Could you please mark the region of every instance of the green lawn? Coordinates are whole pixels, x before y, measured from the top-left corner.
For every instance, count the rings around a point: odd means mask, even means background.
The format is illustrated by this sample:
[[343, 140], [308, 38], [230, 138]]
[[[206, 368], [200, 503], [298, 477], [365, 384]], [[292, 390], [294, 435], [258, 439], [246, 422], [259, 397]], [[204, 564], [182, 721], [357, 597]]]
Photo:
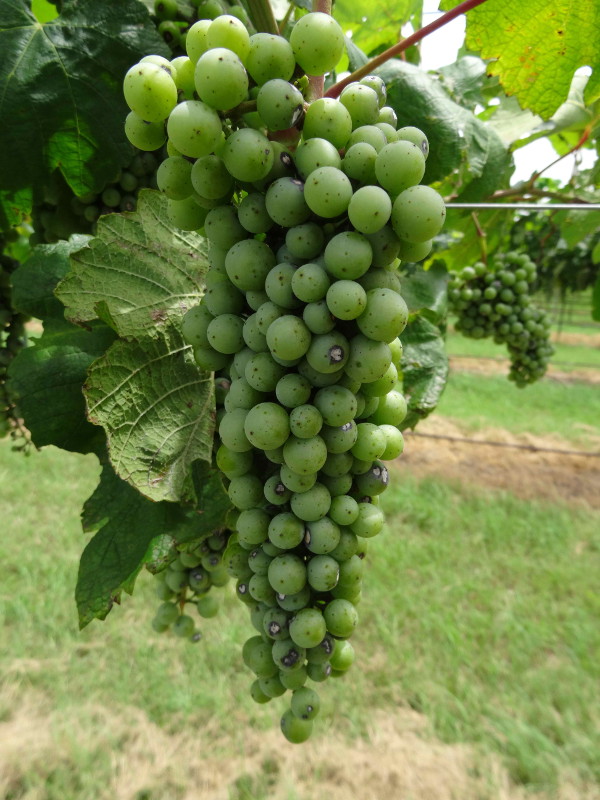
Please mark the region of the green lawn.
[[600, 390], [598, 385], [578, 383], [566, 383], [543, 379], [522, 389], [515, 387], [505, 376], [486, 376], [453, 370], [435, 413], [456, 420], [466, 431], [477, 431], [489, 427], [501, 427], [517, 433], [527, 432], [538, 435], [558, 434], [579, 448], [597, 451], [600, 432]]
[[[492, 339], [474, 339], [466, 337], [449, 330], [447, 338], [447, 351], [450, 356], [458, 356], [462, 355], [483, 358], [492, 357], [496, 359], [506, 358], [507, 352], [505, 347], [494, 343]], [[600, 369], [600, 347], [580, 345], [570, 345], [560, 341], [554, 343], [555, 353], [550, 363], [555, 364], [562, 372], [571, 369], [581, 369], [577, 364], [589, 364], [594, 369]]]
[[[418, 482], [403, 471], [385, 495], [389, 529], [371, 544], [360, 626], [354, 639], [360, 661], [344, 679], [330, 682], [322, 691], [324, 706], [310, 753], [335, 738], [341, 741], [365, 738], [375, 715], [391, 714], [409, 705], [427, 715], [433, 735], [445, 741], [472, 744], [480, 754], [499, 753], [515, 781], [550, 792], [567, 773], [573, 787], [600, 780], [600, 712], [596, 703], [600, 671], [597, 578], [600, 561], [600, 514], [516, 500], [434, 480]], [[81, 502], [92, 491], [98, 470], [93, 458], [65, 454], [50, 448], [29, 458], [13, 453], [6, 444], [0, 446], [0, 492], [4, 521], [1, 551], [4, 568], [0, 599], [3, 647], [0, 663], [4, 677], [0, 723], [34, 696], [60, 720], [62, 749], [55, 759], [24, 767], [16, 789], [4, 799], [104, 800], [116, 753], [130, 741], [123, 717], [142, 713], [168, 737], [197, 730], [199, 750], [226, 754], [244, 745], [244, 731], [259, 730], [261, 738], [270, 735], [284, 706], [283, 700], [257, 707], [247, 695], [251, 677], [241, 663], [240, 652], [245, 636], [252, 634], [240, 604], [226, 591], [221, 615], [203, 624], [205, 639], [195, 646], [152, 633], [150, 622], [156, 604], [149, 575], [142, 575], [135, 595], [113, 610], [106, 621], [78, 631], [73, 596], [78, 556], [85, 542], [77, 521]], [[243, 789], [244, 775], [230, 772], [230, 800], [271, 800], [270, 788]], [[136, 800], [169, 800], [185, 796], [161, 784], [154, 795], [135, 796]], [[312, 800], [317, 795], [289, 791], [285, 800]]]

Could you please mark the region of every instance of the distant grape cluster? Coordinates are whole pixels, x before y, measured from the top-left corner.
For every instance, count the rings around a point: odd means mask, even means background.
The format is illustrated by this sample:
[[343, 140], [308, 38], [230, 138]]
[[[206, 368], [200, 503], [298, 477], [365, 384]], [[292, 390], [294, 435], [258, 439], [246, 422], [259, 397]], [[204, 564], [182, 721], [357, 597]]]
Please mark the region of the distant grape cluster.
[[[200, 641], [202, 634], [198, 629], [196, 615], [200, 618], [213, 618], [219, 611], [219, 602], [210, 589], [225, 586], [229, 581], [230, 577], [224, 565], [223, 554], [231, 532], [227, 530], [214, 532], [200, 543], [181, 548], [177, 557], [170, 563], [166, 569], [156, 575], [156, 594], [162, 602], [157, 610], [152, 624], [155, 631], [162, 632], [170, 631], [176, 635], [195, 643]], [[195, 607], [196, 616], [186, 612], [186, 606]]]
[[[20, 263], [4, 252], [7, 243], [5, 238], [0, 237], [0, 439], [11, 433], [16, 438], [19, 432], [18, 412], [7, 386], [8, 368], [12, 360], [27, 342], [25, 327], [26, 317], [14, 310], [11, 300], [12, 287], [11, 282], [11, 276]], [[16, 235], [16, 231], [5, 235], [12, 236]]]
[[50, 182], [46, 188], [42, 202], [35, 205], [32, 212], [33, 238], [30, 243], [51, 243], [68, 238], [74, 233], [94, 233], [97, 221], [100, 215], [121, 211], [135, 211], [138, 192], [145, 187], [156, 188], [156, 171], [164, 154], [139, 151], [134, 153], [131, 160], [101, 192], [77, 197], [58, 171], [54, 173]]
[[519, 387], [523, 387], [539, 379], [545, 374], [549, 360], [554, 351], [549, 339], [550, 321], [545, 312], [534, 305], [530, 292], [536, 280], [536, 267], [526, 254], [513, 253], [497, 256], [487, 265], [481, 262], [463, 268], [461, 272], [453, 274], [448, 288], [451, 307], [458, 317], [454, 327], [466, 336], [473, 338], [492, 337], [497, 344], [507, 344], [510, 360], [509, 379]]
[[226, 13], [241, 20], [249, 31], [254, 31], [245, 8], [240, 4], [230, 4], [223, 0], [205, 0], [188, 2], [188, 0], [154, 0], [153, 11], [153, 17], [158, 30], [175, 57], [185, 52], [185, 43], [188, 30], [196, 21], [204, 19], [213, 19]]
[[130, 69], [124, 80], [124, 95], [131, 110], [125, 127], [134, 146], [153, 150], [166, 144], [168, 155], [156, 174], [159, 188], [167, 197], [171, 222], [184, 229], [202, 231], [209, 244], [205, 295], [183, 318], [182, 333], [200, 367], [218, 375], [216, 461], [238, 516], [223, 558], [228, 572], [237, 579], [236, 594], [248, 607], [256, 634], [243, 645], [243, 661], [256, 675], [250, 694], [261, 704], [292, 690], [291, 706], [281, 719], [282, 732], [291, 743], [307, 740], [319, 709], [318, 693], [304, 684], [343, 675], [354, 661], [354, 649], [348, 640], [357, 626], [366, 541], [380, 533], [385, 522], [378, 499], [389, 483], [385, 462], [401, 455], [404, 441], [398, 428], [406, 413], [406, 401], [398, 387], [402, 345], [399, 338], [409, 318], [397, 271], [401, 258], [417, 262], [428, 254], [446, 216], [443, 201], [433, 189], [420, 185], [428, 152], [428, 138], [415, 127], [396, 129], [396, 114], [386, 103], [386, 86], [376, 75], [348, 85], [337, 99], [324, 97], [307, 104], [301, 89], [308, 84], [301, 74], [319, 75], [334, 69], [345, 47], [341, 27], [328, 15], [309, 12], [294, 25], [290, 39], [265, 33], [250, 34], [238, 18], [227, 14], [193, 24], [186, 36], [187, 56], [170, 61], [152, 55]]

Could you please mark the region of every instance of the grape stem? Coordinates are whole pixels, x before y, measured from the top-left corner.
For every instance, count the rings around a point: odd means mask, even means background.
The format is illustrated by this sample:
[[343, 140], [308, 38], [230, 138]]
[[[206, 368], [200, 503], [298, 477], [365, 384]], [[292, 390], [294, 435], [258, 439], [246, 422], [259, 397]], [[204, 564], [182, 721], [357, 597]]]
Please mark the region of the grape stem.
[[[309, 87], [307, 93], [307, 101], [312, 102], [323, 97], [324, 89], [324, 76], [308, 76]], [[332, 0], [312, 0], [312, 11], [331, 15], [332, 7]]]
[[329, 88], [325, 95], [327, 97], [336, 98], [346, 86], [370, 74], [378, 67], [395, 57], [462, 14], [487, 1], [485, 0], [465, 0], [453, 9], [396, 44], [389, 48], [379, 55], [369, 61], [363, 66]]
[[279, 28], [275, 19], [269, 0], [247, 0], [249, 16], [255, 27], [258, 32], [264, 32], [279, 35]]

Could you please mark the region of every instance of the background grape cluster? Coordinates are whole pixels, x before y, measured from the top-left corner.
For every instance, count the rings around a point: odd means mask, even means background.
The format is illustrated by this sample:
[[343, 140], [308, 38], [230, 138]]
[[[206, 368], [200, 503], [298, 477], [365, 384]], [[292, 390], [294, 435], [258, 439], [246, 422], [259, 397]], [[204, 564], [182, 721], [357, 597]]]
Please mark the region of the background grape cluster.
[[219, 603], [211, 589], [224, 586], [231, 580], [223, 561], [223, 554], [231, 534], [229, 530], [214, 531], [201, 542], [179, 548], [179, 554], [169, 563], [168, 568], [156, 574], [156, 594], [162, 602], [158, 608], [152, 623], [154, 630], [161, 633], [169, 630], [178, 636], [195, 643], [201, 640], [201, 633], [197, 627], [197, 620], [187, 612], [192, 606], [200, 618], [212, 618], [218, 613]]
[[[285, 737], [294, 743], [307, 740], [320, 707], [318, 693], [304, 684], [345, 674], [355, 658], [349, 639], [357, 624], [367, 540], [381, 532], [385, 521], [378, 500], [390, 480], [384, 462], [401, 454], [404, 442], [398, 427], [406, 413], [406, 402], [399, 388], [400, 334], [409, 320], [397, 272], [401, 257], [415, 262], [425, 257], [444, 220], [445, 207], [437, 192], [421, 184], [428, 152], [427, 137], [417, 128], [396, 129], [396, 114], [386, 103], [384, 82], [374, 75], [346, 86], [339, 99], [321, 98], [307, 104], [303, 74], [320, 75], [334, 68], [344, 49], [344, 37], [338, 24], [328, 15], [315, 13], [300, 17], [289, 38], [263, 33], [251, 35], [239, 18], [229, 14], [195, 23], [186, 34], [186, 55], [171, 60], [149, 55], [128, 71], [123, 84], [129, 109], [125, 132], [136, 148], [154, 150], [165, 145], [168, 155], [157, 171], [157, 186], [168, 196], [171, 220], [182, 229], [201, 230], [209, 241], [209, 266], [204, 297], [183, 318], [182, 332], [199, 366], [216, 374], [217, 428], [215, 459], [237, 514], [223, 560], [228, 572], [237, 579], [236, 594], [248, 606], [255, 633], [243, 647], [243, 660], [256, 676], [250, 694], [260, 704], [291, 690], [291, 703], [280, 722]], [[185, 579], [172, 569], [164, 579], [173, 583]]]
[[[9, 365], [18, 352], [26, 345], [27, 341], [25, 328], [27, 317], [14, 309], [11, 300], [11, 276], [15, 269], [19, 266], [19, 262], [4, 252], [7, 244], [7, 238], [3, 236], [0, 240], [0, 439], [9, 433], [15, 438], [22, 437], [22, 429], [19, 422], [19, 415], [13, 398], [10, 393], [6, 382]], [[15, 230], [10, 236], [17, 237]]]
[[458, 316], [454, 327], [466, 336], [473, 338], [493, 337], [495, 343], [507, 345], [510, 361], [509, 378], [520, 388], [539, 379], [545, 374], [553, 349], [549, 339], [551, 323], [545, 312], [535, 306], [530, 293], [536, 282], [536, 267], [528, 256], [512, 252], [501, 256], [497, 256], [487, 265], [482, 262], [466, 267], [459, 273], [453, 275], [448, 286], [451, 308]]

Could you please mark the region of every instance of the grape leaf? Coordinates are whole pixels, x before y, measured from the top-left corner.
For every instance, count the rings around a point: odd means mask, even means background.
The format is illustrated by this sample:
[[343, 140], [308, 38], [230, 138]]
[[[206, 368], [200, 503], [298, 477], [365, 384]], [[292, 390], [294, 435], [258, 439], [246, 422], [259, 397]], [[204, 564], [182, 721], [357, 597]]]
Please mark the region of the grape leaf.
[[97, 451], [104, 439], [103, 433], [86, 420], [82, 388], [89, 365], [105, 352], [115, 339], [115, 333], [102, 322], [94, 322], [88, 331], [71, 326], [55, 326], [46, 331], [33, 345], [20, 351], [9, 366], [9, 390], [15, 397], [35, 446], [53, 445], [69, 451], [84, 453]]
[[29, 258], [12, 275], [12, 293], [11, 298], [14, 308], [23, 313], [44, 321], [45, 331], [50, 327], [72, 327], [64, 318], [64, 308], [54, 294], [56, 286], [69, 270], [69, 259], [70, 255], [85, 246], [90, 237], [85, 235], [77, 234], [68, 241], [61, 241], [55, 244], [41, 245], [34, 247]]
[[53, 171], [58, 167], [76, 195], [99, 191], [131, 157], [132, 149], [124, 134], [123, 123], [127, 110], [121, 91], [123, 77], [128, 68], [149, 52], [169, 56], [169, 51], [154, 27], [145, 6], [134, 0], [63, 0], [61, 15], [41, 25], [25, 0], [3, 0], [0, 6], [0, 118], [4, 121], [0, 138], [0, 227], [16, 223], [26, 213]]
[[201, 371], [193, 360], [191, 347], [184, 344], [176, 328], [171, 326], [159, 339], [146, 339], [140, 342], [117, 341], [91, 367], [84, 388], [90, 422], [103, 426], [107, 434], [110, 460], [117, 474], [152, 500], [193, 501], [197, 498], [189, 466], [197, 459], [211, 462], [214, 422], [214, 387], [211, 373]]
[[[488, 73], [499, 77], [506, 93], [516, 95], [521, 106], [548, 119], [566, 99], [574, 72], [581, 66], [590, 66], [593, 72], [585, 91], [586, 105], [600, 97], [600, 0], [576, 3], [567, 0], [488, 0], [467, 14], [466, 42], [469, 49], [479, 52], [484, 59], [495, 59], [488, 67]], [[453, 0], [445, 0], [440, 5], [441, 9], [448, 10], [458, 4]]]
[[422, 0], [385, 0], [375, 3], [370, 0], [336, 0], [332, 14], [346, 32], [352, 32], [352, 41], [367, 54], [371, 54], [395, 43], [401, 39], [401, 28], [404, 23], [413, 20], [415, 29], [420, 27], [420, 23], [422, 8]]
[[205, 481], [211, 490], [214, 500], [207, 513], [190, 511], [177, 504], [166, 502], [152, 502], [118, 477], [110, 466], [105, 464], [97, 488], [83, 506], [82, 525], [85, 532], [97, 531], [84, 550], [81, 558], [76, 589], [76, 598], [81, 629], [95, 618], [104, 619], [115, 602], [119, 602], [122, 591], [132, 593], [137, 575], [144, 564], [160, 561], [171, 549], [174, 543], [196, 540], [225, 525], [225, 514], [229, 507], [222, 485], [213, 477]]
[[33, 345], [20, 351], [11, 363], [9, 371], [9, 388], [18, 400], [20, 410], [36, 446], [40, 447], [51, 444], [70, 451], [85, 453], [91, 452], [102, 446], [103, 438], [101, 432], [86, 420], [82, 385], [86, 378], [88, 365], [105, 352], [115, 338], [114, 332], [103, 323], [95, 322], [86, 330], [75, 327], [64, 319], [62, 306], [53, 294], [54, 287], [69, 268], [69, 255], [85, 244], [86, 236], [75, 236], [71, 241], [37, 246], [27, 261], [20, 265], [13, 275], [13, 301], [17, 310], [44, 320], [44, 334]]
[[399, 127], [409, 125], [422, 129], [428, 137], [430, 146], [423, 183], [430, 183], [440, 180], [455, 170], [461, 169], [464, 185], [477, 178], [482, 182], [478, 192], [479, 198], [487, 195], [489, 187], [495, 188], [500, 184], [510, 162], [508, 153], [495, 132], [491, 130], [471, 112], [450, 99], [440, 84], [429, 75], [410, 64], [397, 60], [390, 60], [376, 72], [386, 81], [388, 92], [388, 103], [396, 111]]
[[447, 381], [448, 373], [448, 360], [440, 328], [421, 315], [412, 317], [400, 338], [404, 347], [401, 366], [403, 385], [403, 391], [408, 403], [408, 413], [401, 425], [401, 429], [414, 428], [419, 421], [429, 415], [437, 406]]
[[124, 214], [110, 214], [99, 220], [96, 237], [90, 241], [89, 246], [73, 256], [71, 271], [59, 285], [56, 294], [66, 307], [65, 314], [73, 323], [82, 324], [99, 317], [113, 327], [120, 336], [138, 338], [159, 336], [172, 320], [179, 320], [186, 309], [200, 301], [203, 274], [207, 268], [207, 246], [204, 238], [193, 232], [182, 231], [169, 224], [166, 208], [168, 200], [160, 193], [149, 189], [140, 192], [137, 211]]
[[418, 313], [424, 316], [436, 325], [445, 320], [447, 313], [447, 286], [449, 275], [443, 262], [435, 261], [428, 270], [419, 265], [412, 265], [402, 272], [402, 295], [411, 314]]

